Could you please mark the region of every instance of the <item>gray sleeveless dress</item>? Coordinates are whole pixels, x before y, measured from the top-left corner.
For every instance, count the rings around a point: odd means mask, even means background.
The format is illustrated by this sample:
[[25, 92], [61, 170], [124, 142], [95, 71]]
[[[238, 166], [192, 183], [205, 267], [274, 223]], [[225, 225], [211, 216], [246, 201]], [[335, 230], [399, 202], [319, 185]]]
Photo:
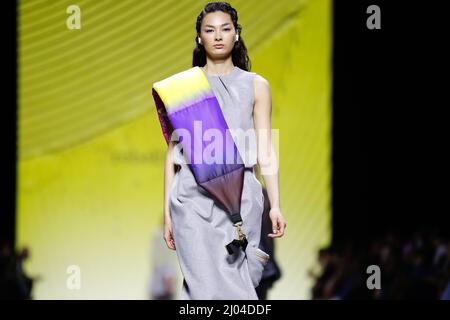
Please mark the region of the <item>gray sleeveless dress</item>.
[[[212, 300], [235, 299], [258, 299], [255, 290], [261, 278], [263, 269], [268, 258], [267, 254], [258, 249], [261, 233], [261, 227], [264, 199], [261, 183], [256, 178], [253, 168], [256, 164], [256, 139], [252, 134], [246, 144], [239, 139], [235, 141], [245, 166], [241, 206], [242, 228], [247, 237], [248, 245], [244, 253], [241, 249], [239, 254], [229, 255], [224, 246], [237, 237], [236, 230], [227, 212], [223, 211], [196, 182], [192, 173], [185, 161], [179, 148], [175, 148], [174, 162], [179, 170], [177, 170], [170, 190], [169, 203], [172, 219], [173, 234], [180, 267], [184, 278], [181, 299], [199, 299]], [[230, 129], [253, 130], [254, 77], [255, 73], [245, 71], [236, 66], [230, 73], [219, 76], [209, 75], [203, 70], [218, 100], [223, 113]]]

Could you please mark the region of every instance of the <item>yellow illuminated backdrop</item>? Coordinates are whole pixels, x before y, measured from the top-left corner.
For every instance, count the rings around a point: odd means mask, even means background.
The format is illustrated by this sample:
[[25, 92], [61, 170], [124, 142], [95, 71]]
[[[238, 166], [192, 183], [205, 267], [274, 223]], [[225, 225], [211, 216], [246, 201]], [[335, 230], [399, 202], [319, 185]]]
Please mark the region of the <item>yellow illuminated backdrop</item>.
[[[18, 246], [29, 246], [32, 256], [25, 269], [31, 276], [41, 276], [35, 285], [34, 297], [40, 299], [120, 298], [146, 299], [151, 274], [152, 234], [160, 225], [162, 216], [164, 143], [150, 90], [152, 83], [191, 66], [195, 34], [195, 19], [206, 1], [154, 0], [95, 0], [66, 1], [22, 0], [18, 6], [19, 68], [18, 72], [19, 130], [17, 240]], [[308, 299], [312, 282], [307, 273], [316, 263], [317, 250], [330, 242], [331, 222], [331, 0], [242, 0], [229, 2], [237, 9], [254, 71], [268, 79], [271, 85], [273, 100], [273, 128], [280, 129], [280, 159], [281, 205], [288, 224], [286, 236], [276, 241], [276, 255], [284, 276], [268, 294], [271, 299]], [[67, 7], [73, 4], [80, 8], [81, 29], [69, 30], [66, 25]], [[76, 266], [80, 272], [80, 288], [75, 290], [66, 284], [71, 276], [70, 266]]]

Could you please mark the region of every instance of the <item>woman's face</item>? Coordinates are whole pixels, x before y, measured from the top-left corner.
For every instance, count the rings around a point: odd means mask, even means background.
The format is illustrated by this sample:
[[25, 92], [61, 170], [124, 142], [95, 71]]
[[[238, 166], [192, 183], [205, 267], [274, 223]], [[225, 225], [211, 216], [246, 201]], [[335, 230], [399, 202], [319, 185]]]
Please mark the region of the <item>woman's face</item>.
[[200, 37], [203, 46], [208, 54], [213, 57], [224, 57], [230, 54], [234, 46], [234, 43], [236, 39], [236, 31], [232, 22], [230, 14], [220, 11], [216, 11], [205, 15], [202, 20]]

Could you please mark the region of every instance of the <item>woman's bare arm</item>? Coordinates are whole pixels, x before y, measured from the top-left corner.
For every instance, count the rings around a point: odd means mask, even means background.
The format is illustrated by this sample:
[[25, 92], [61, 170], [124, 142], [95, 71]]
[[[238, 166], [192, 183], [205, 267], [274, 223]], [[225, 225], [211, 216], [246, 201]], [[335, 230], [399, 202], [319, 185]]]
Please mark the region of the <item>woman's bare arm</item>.
[[167, 148], [165, 157], [164, 172], [164, 202], [163, 206], [164, 210], [164, 238], [168, 247], [173, 250], [176, 250], [175, 243], [173, 236], [171, 215], [169, 203], [170, 190], [172, 185], [175, 172], [173, 157], [173, 152], [175, 144], [175, 141], [170, 141]]
[[271, 208], [270, 215], [274, 232], [268, 236], [273, 237], [280, 237], [284, 235], [284, 230], [286, 226], [285, 220], [281, 212], [280, 207], [279, 177], [278, 170], [278, 163], [272, 138], [272, 127], [271, 123], [272, 107], [272, 100], [269, 82], [261, 76], [257, 75], [254, 82], [255, 96], [255, 100], [253, 118], [257, 141], [257, 155], [258, 163], [267, 191]]

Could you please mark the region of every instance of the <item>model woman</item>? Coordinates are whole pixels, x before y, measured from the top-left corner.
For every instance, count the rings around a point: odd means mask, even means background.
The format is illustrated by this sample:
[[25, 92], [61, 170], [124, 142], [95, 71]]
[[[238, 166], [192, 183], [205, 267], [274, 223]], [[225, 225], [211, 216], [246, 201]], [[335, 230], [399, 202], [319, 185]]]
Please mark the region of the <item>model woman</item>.
[[[249, 71], [249, 61], [245, 45], [240, 34], [242, 29], [238, 22], [237, 12], [226, 2], [212, 2], [207, 4], [198, 17], [196, 25], [197, 34], [193, 60], [193, 67], [200, 67], [207, 79], [219, 103], [225, 118], [230, 128], [266, 132], [270, 133], [256, 142], [257, 150], [253, 150], [245, 144], [238, 145], [245, 166], [241, 205], [242, 227], [246, 234], [249, 249], [239, 254], [229, 255], [224, 247], [235, 234], [235, 229], [227, 213], [217, 205], [210, 195], [198, 186], [190, 169], [183, 159], [183, 154], [173, 141], [169, 143], [165, 160], [164, 193], [165, 232], [164, 237], [168, 247], [176, 251], [184, 279], [181, 299], [257, 299], [255, 288], [259, 282], [261, 274], [255, 267], [255, 257], [265, 260], [261, 254], [248, 256], [250, 252], [259, 246], [261, 234], [261, 223], [264, 201], [261, 183], [257, 180], [254, 170], [256, 165], [261, 165], [260, 160], [263, 150], [274, 150], [271, 138], [271, 96], [269, 83], [261, 76]], [[264, 166], [277, 169], [266, 174], [261, 170], [266, 187], [271, 208], [270, 215], [274, 232], [264, 236], [276, 238], [283, 236], [286, 225], [280, 209], [277, 160], [274, 153], [264, 162]]]

